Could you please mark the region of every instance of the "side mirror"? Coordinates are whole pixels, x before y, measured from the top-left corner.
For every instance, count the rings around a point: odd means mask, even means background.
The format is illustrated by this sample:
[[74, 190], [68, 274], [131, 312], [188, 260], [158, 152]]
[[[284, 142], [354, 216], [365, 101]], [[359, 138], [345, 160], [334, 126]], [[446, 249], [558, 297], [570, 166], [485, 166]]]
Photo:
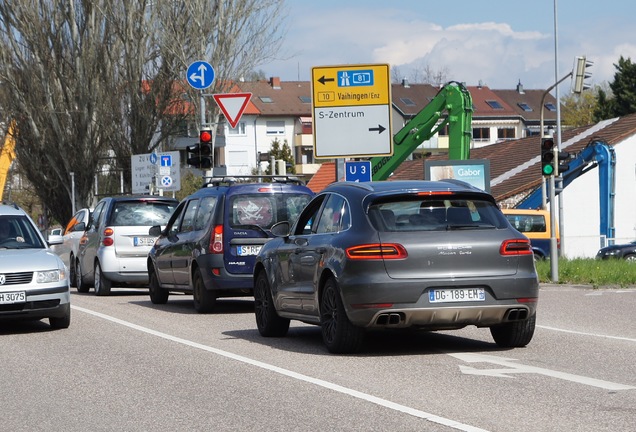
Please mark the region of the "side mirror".
[[73, 232], [84, 231], [86, 230], [86, 224], [85, 222], [81, 222], [73, 226], [72, 230]]
[[277, 237], [285, 237], [289, 236], [290, 232], [290, 223], [287, 221], [282, 221], [275, 224], [271, 227], [271, 234]]

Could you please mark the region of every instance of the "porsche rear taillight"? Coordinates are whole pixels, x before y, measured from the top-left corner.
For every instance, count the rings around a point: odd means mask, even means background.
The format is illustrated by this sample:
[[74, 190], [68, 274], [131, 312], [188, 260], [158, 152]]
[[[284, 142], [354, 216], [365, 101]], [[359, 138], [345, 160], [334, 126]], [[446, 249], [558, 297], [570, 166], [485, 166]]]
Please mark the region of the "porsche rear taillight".
[[373, 244], [367, 244], [355, 246], [346, 249], [346, 254], [349, 259], [356, 260], [405, 259], [408, 255], [406, 250], [401, 244], [390, 244], [377, 243]]
[[209, 251], [210, 253], [219, 254], [223, 253], [223, 225], [216, 225], [213, 230], [211, 234]]
[[533, 253], [530, 241], [526, 239], [510, 239], [502, 242], [500, 249], [500, 253], [502, 256], [519, 255], [532, 255]]

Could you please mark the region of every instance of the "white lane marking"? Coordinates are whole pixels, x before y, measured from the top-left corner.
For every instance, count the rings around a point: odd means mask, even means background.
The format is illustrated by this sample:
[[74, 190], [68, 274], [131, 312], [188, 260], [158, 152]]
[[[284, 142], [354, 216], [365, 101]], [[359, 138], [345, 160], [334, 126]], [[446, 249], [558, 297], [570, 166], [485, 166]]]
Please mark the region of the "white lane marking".
[[632, 338], [616, 336], [605, 335], [601, 334], [588, 333], [584, 332], [563, 329], [540, 325], [536, 325], [537, 328], [542, 328], [547, 330], [551, 330], [561, 332], [580, 335], [597, 337], [611, 339], [626, 341], [631, 342], [636, 342], [636, 339]]
[[511, 378], [508, 374], [523, 373], [530, 373], [539, 374], [582, 384], [615, 391], [636, 389], [635, 387], [568, 373], [561, 372], [543, 368], [514, 363], [515, 359], [475, 353], [446, 353], [451, 356], [469, 363], [490, 363], [505, 367], [505, 369], [500, 368], [496, 369], [479, 369], [467, 366], [460, 365], [461, 372], [465, 374], [480, 375]]
[[282, 368], [222, 350], [177, 337], [141, 326], [98, 312], [73, 305], [73, 309], [155, 336], [191, 347], [199, 349], [283, 375], [319, 386], [353, 397], [390, 409], [462, 431], [471, 432], [489, 432], [486, 430], [468, 425], [449, 419], [399, 404], [323, 380], [311, 377]]

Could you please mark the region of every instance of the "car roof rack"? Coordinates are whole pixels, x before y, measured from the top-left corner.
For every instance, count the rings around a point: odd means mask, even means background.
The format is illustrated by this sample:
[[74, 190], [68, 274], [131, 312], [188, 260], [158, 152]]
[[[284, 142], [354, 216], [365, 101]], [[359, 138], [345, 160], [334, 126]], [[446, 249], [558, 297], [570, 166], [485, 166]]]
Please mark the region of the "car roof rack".
[[210, 187], [227, 186], [243, 183], [278, 183], [302, 185], [306, 184], [299, 177], [287, 175], [242, 175], [238, 176], [208, 177], [203, 177], [204, 182], [203, 183], [202, 188]]

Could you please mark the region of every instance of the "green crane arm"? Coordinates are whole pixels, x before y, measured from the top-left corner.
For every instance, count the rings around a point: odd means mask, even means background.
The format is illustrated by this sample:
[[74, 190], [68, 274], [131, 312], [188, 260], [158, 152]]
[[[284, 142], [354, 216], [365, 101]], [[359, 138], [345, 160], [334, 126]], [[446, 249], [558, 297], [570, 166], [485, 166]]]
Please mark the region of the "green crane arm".
[[392, 156], [378, 157], [371, 158], [372, 177], [374, 181], [387, 179], [394, 170], [421, 144], [430, 138], [447, 125], [449, 126], [449, 160], [464, 160], [469, 159], [470, 145], [472, 134], [472, 99], [470, 94], [463, 84], [456, 82], [449, 82], [442, 88], [431, 102], [426, 106], [397, 133], [393, 136], [394, 151]]

